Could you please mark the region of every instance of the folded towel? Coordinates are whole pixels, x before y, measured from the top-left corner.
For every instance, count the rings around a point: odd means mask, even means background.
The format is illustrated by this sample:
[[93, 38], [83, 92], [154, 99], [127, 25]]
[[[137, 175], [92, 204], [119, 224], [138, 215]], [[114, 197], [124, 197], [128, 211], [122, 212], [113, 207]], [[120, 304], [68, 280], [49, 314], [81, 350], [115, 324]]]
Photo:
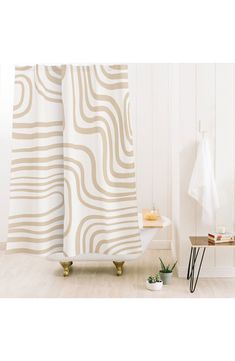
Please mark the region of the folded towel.
[[191, 178], [188, 191], [189, 195], [195, 199], [202, 207], [202, 219], [203, 223], [212, 226], [215, 219], [215, 213], [217, 208], [219, 208], [219, 201], [214, 175], [211, 159], [208, 142], [206, 138], [204, 137], [199, 144], [198, 147], [196, 160]]

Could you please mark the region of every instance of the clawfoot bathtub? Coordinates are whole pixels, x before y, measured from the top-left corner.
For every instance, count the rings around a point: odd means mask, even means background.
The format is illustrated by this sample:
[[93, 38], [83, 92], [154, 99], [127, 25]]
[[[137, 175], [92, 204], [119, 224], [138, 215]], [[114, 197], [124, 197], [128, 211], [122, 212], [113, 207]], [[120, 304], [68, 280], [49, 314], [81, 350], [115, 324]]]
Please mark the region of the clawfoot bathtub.
[[[123, 272], [123, 268], [125, 261], [133, 260], [140, 257], [145, 251], [148, 247], [150, 243], [154, 238], [159, 228], [143, 228], [142, 214], [140, 213], [138, 214], [139, 220], [140, 236], [142, 243], [142, 254], [138, 255], [117, 255], [95, 254], [86, 254], [73, 257], [67, 257], [62, 253], [54, 253], [47, 258], [52, 261], [56, 261], [60, 263], [63, 268], [65, 277], [69, 275], [70, 269], [74, 261], [112, 261], [116, 268], [116, 272], [117, 276], [121, 276]], [[171, 224], [171, 221], [166, 217], [162, 217], [163, 227], [165, 227]]]

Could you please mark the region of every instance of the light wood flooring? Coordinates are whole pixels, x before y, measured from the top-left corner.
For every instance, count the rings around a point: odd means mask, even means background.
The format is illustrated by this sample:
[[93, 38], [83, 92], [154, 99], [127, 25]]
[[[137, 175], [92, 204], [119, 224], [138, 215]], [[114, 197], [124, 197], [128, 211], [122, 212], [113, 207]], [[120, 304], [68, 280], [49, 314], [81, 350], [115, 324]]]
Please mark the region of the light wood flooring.
[[145, 280], [148, 275], [156, 272], [158, 264], [158, 257], [160, 256], [169, 261], [171, 257], [169, 251], [147, 250], [145, 254], [138, 260], [125, 263], [123, 276], [119, 277], [116, 276], [115, 269], [111, 262], [91, 262], [75, 263], [68, 278], [64, 278], [62, 267], [58, 264], [36, 256], [15, 254], [16, 255], [6, 255], [3, 249], [0, 249], [0, 297], [9, 297], [56, 298], [60, 297], [95, 298], [171, 298], [187, 297], [191, 298], [204, 297], [235, 297], [235, 279], [230, 278], [218, 279], [206, 279], [204, 278], [199, 280], [197, 289], [194, 294], [190, 294], [187, 280], [174, 276], [172, 284], [163, 287], [161, 291], [152, 292], [145, 289]]

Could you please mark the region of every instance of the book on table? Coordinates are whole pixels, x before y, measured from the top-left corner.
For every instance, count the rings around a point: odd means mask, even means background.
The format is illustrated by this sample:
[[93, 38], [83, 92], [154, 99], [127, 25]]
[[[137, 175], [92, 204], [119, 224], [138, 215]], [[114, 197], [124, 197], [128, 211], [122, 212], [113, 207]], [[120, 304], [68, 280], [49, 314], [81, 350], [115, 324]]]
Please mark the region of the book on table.
[[208, 234], [208, 240], [213, 243], [220, 243], [233, 242], [234, 240], [234, 234], [229, 232], [223, 233], [215, 233], [211, 232], [209, 233]]

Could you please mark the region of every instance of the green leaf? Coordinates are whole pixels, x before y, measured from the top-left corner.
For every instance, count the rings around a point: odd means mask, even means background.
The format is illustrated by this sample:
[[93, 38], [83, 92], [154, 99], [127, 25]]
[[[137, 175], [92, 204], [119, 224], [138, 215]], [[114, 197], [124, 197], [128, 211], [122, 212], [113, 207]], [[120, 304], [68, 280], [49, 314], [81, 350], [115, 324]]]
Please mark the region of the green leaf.
[[177, 263], [177, 260], [172, 267], [171, 270], [172, 272], [175, 267]]
[[164, 272], [166, 269], [166, 268], [161, 258], [159, 256], [159, 259], [161, 264], [161, 268]]

